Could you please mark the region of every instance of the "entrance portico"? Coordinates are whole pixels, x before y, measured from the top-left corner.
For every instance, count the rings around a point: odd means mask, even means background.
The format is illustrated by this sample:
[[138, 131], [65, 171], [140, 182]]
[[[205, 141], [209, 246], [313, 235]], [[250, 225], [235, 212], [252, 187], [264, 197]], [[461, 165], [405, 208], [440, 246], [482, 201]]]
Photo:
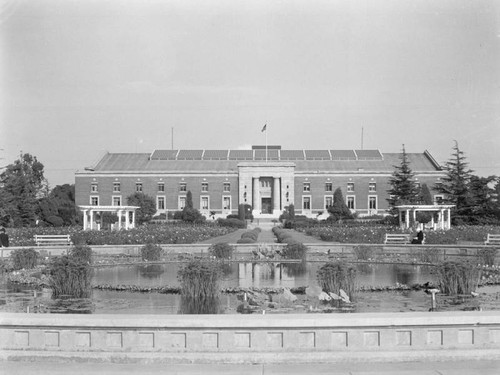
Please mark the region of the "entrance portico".
[[290, 162], [281, 162], [272, 161], [268, 162], [244, 162], [238, 164], [240, 184], [239, 185], [239, 192], [240, 202], [252, 205], [253, 209], [252, 213], [254, 217], [259, 218], [269, 217], [270, 218], [278, 218], [283, 210], [284, 207], [293, 204], [293, 188], [295, 164]]

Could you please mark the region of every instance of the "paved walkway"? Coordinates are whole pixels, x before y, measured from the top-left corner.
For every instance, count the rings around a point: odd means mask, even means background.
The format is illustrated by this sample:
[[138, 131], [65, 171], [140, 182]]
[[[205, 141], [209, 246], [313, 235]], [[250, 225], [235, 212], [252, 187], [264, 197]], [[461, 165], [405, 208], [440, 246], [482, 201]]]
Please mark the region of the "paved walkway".
[[324, 374], [347, 375], [447, 375], [500, 375], [500, 361], [472, 361], [434, 362], [369, 363], [342, 364], [256, 364], [252, 365], [240, 364], [126, 364], [100, 363], [69, 363], [47, 362], [0, 362], [0, 374], [5, 375], [46, 375], [70, 374], [75, 375], [90, 374], [94, 375], [105, 374], [116, 375], [139, 374], [143, 375], [172, 374], [199, 374], [208, 375], [212, 374], [265, 375]]
[[[235, 243], [241, 238], [241, 234], [250, 229], [239, 229], [235, 231], [225, 235], [213, 238], [203, 241], [198, 243], [205, 244], [211, 244], [223, 242], [231, 243]], [[296, 240], [303, 243], [326, 243], [312, 236], [308, 236], [300, 232], [293, 230], [289, 230], [293, 235]], [[264, 229], [259, 233], [258, 243], [272, 243], [276, 242], [276, 238], [273, 233], [271, 229]]]

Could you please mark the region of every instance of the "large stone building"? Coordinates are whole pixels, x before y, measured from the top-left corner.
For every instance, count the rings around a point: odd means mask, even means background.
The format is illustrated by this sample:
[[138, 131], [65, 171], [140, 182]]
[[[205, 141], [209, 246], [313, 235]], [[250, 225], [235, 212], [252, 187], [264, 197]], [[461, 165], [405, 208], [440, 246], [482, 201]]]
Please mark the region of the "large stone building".
[[[255, 146], [247, 150], [155, 150], [151, 154], [139, 153], [108, 153], [94, 166], [75, 173], [76, 204], [82, 206], [123, 206], [127, 204], [127, 197], [136, 192], [141, 192], [154, 198], [156, 202], [157, 213], [180, 210], [185, 206], [187, 192], [191, 190], [194, 206], [208, 217], [215, 213], [216, 217], [237, 213], [239, 203], [252, 205], [254, 217], [278, 217], [286, 206], [294, 204], [296, 213], [314, 217], [325, 212], [327, 207], [332, 204], [334, 191], [340, 186], [348, 207], [362, 215], [382, 214], [386, 212], [389, 185], [388, 180], [401, 161], [399, 153], [382, 153], [377, 150], [285, 150], [278, 146]], [[417, 184], [426, 183], [431, 189], [445, 174], [429, 152], [420, 153], [407, 153], [408, 159]]]

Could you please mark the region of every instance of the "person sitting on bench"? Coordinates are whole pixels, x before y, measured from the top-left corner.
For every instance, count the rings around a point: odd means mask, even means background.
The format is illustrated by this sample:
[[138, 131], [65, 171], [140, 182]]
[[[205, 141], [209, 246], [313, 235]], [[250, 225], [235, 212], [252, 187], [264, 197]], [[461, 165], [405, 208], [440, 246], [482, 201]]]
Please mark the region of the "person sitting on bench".
[[424, 234], [422, 230], [420, 230], [417, 234], [417, 235], [411, 242], [411, 244], [422, 244], [422, 243], [424, 239]]

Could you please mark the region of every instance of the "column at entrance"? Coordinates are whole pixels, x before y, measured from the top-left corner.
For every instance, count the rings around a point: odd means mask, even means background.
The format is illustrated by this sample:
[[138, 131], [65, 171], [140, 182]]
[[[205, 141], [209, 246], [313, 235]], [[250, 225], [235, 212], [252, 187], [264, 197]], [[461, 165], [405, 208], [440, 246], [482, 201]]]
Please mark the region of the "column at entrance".
[[281, 211], [281, 206], [280, 201], [281, 203], [280, 188], [280, 178], [278, 177], [274, 177], [273, 182], [273, 189], [272, 193], [273, 203], [273, 215], [279, 215]]
[[260, 215], [261, 213], [260, 190], [259, 192], [260, 186], [260, 181], [259, 177], [253, 177], [253, 205], [253, 215]]

